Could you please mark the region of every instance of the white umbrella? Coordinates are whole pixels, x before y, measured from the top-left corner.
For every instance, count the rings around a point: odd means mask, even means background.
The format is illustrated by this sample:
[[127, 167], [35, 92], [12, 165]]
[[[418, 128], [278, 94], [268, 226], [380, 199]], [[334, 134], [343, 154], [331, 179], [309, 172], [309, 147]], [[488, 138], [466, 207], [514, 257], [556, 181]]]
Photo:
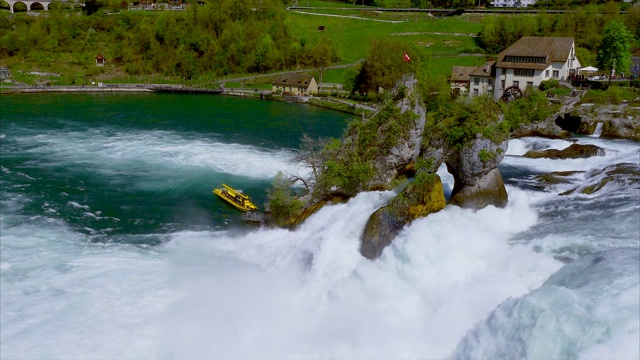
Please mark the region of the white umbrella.
[[599, 69], [592, 66], [590, 66], [580, 69], [580, 71], [585, 72], [597, 72], [598, 70]]

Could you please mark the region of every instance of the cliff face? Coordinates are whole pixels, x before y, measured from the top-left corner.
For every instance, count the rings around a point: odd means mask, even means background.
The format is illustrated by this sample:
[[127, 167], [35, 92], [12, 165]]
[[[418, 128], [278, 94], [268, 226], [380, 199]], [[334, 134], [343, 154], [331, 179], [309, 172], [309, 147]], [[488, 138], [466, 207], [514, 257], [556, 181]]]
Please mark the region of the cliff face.
[[565, 109], [546, 120], [521, 126], [511, 133], [511, 138], [516, 138], [530, 136], [539, 136], [549, 138], [560, 138], [565, 139], [571, 137], [572, 133], [583, 135], [598, 135], [603, 138], [612, 139], [626, 139], [640, 141], [640, 107], [623, 104], [617, 105], [606, 105], [584, 104], [569, 109]]
[[[484, 122], [476, 122], [450, 118], [433, 121], [423, 131], [421, 136], [412, 136], [413, 146], [398, 143], [390, 153], [400, 152], [403, 148], [408, 160], [410, 152], [405, 149], [416, 149], [410, 159], [416, 162], [416, 174], [413, 181], [385, 206], [373, 213], [370, 217], [361, 238], [360, 253], [369, 259], [375, 259], [381, 255], [385, 247], [389, 245], [404, 226], [416, 219], [441, 210], [446, 206], [441, 180], [435, 173], [441, 164], [446, 164], [448, 170], [454, 177], [454, 186], [449, 204], [457, 205], [465, 208], [480, 209], [490, 205], [501, 207], [506, 206], [508, 199], [502, 177], [497, 167], [504, 157], [508, 143], [506, 136], [502, 137], [487, 129], [494, 129], [503, 120], [496, 114], [494, 121]], [[467, 128], [476, 129], [480, 132], [469, 136], [455, 136], [461, 128], [465, 132]], [[426, 113], [422, 112], [418, 122], [424, 129], [426, 121]], [[455, 137], [456, 142], [450, 141]]]
[[408, 98], [404, 98], [398, 102], [397, 106], [402, 114], [408, 113], [415, 114], [412, 121], [408, 124], [408, 131], [383, 155], [378, 156], [374, 161], [376, 172], [372, 179], [367, 186], [371, 189], [384, 188], [394, 179], [398, 176], [399, 172], [406, 169], [409, 164], [415, 162], [420, 152], [420, 147], [425, 124], [425, 111], [423, 106], [417, 101], [413, 101]]
[[601, 137], [611, 139], [627, 139], [640, 141], [640, 107], [636, 107], [625, 104], [618, 105], [596, 106], [592, 104], [583, 104], [583, 106], [578, 107], [568, 113], [562, 114], [555, 119], [555, 123], [563, 129], [580, 134], [589, 135], [599, 134]]
[[415, 178], [400, 194], [391, 200], [389, 204], [375, 211], [370, 217], [361, 238], [360, 253], [368, 259], [374, 259], [380, 256], [386, 246], [390, 245], [395, 237], [405, 225], [416, 219], [441, 210], [446, 206], [441, 179], [438, 175], [421, 172]]
[[497, 167], [503, 159], [508, 146], [508, 141], [503, 139], [500, 143], [496, 143], [476, 133], [476, 137], [467, 143], [459, 150], [449, 146], [431, 146], [424, 148], [421, 156], [427, 159], [435, 159], [434, 169], [439, 168], [442, 163], [446, 164], [448, 171], [454, 178], [454, 185], [449, 203], [465, 208], [480, 209], [490, 205], [501, 207], [506, 206], [508, 200], [502, 177]]

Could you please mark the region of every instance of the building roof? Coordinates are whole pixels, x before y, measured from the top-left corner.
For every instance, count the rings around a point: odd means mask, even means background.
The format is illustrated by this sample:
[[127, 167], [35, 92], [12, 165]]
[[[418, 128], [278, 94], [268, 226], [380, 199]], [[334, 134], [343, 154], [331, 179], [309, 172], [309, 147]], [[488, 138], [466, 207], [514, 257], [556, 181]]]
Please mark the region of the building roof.
[[451, 81], [470, 81], [470, 75], [476, 68], [477, 67], [467, 66], [453, 66], [451, 76]]
[[495, 77], [495, 68], [494, 64], [497, 63], [494, 61], [487, 61], [486, 63], [479, 67], [475, 68], [475, 70], [470, 74], [471, 76], [480, 77]]
[[634, 57], [640, 57], [640, 50], [638, 50], [631, 55]]
[[289, 73], [288, 74], [284, 74], [275, 80], [271, 85], [278, 86], [293, 86], [297, 87], [301, 86], [308, 87], [312, 80], [313, 80], [313, 76], [309, 75]]
[[[503, 68], [540, 69], [544, 69], [554, 62], [566, 62], [571, 53], [571, 49], [574, 43], [574, 38], [570, 37], [523, 37], [498, 55], [497, 66]], [[515, 56], [521, 59], [518, 61], [513, 61]], [[526, 58], [530, 58], [529, 62]]]
[[98, 54], [96, 57], [96, 60], [103, 60], [105, 59], [102, 54]]

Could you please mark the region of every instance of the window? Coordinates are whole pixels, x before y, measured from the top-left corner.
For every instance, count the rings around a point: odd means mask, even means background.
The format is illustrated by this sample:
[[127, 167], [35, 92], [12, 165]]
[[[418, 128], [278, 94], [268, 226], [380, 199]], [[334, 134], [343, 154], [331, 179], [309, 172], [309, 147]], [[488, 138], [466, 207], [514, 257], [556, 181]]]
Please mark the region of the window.
[[559, 78], [559, 71], [557, 70], [553, 70], [553, 77], [555, 78]]
[[474, 85], [479, 85], [480, 81], [480, 79], [476, 77], [474, 79]]
[[551, 71], [547, 70], [545, 72], [545, 77], [548, 78], [550, 74], [550, 72]]
[[518, 87], [519, 89], [519, 81], [513, 81], [513, 85], [514, 87]]
[[478, 89], [474, 89], [473, 92], [474, 96], [478, 96], [479, 92], [479, 90]]
[[535, 73], [536, 72], [532, 69], [514, 69], [514, 75], [517, 76], [533, 77]]
[[527, 88], [532, 88], [533, 86], [533, 82], [527, 82]]
[[504, 89], [505, 87], [505, 80], [501, 80], [501, 85], [500, 89]]
[[493, 86], [494, 84], [494, 80], [492, 79], [488, 79], [488, 85]]
[[508, 55], [504, 57], [503, 61], [507, 62], [524, 63], [545, 63], [546, 61], [546, 57], [521, 56], [514, 56]]

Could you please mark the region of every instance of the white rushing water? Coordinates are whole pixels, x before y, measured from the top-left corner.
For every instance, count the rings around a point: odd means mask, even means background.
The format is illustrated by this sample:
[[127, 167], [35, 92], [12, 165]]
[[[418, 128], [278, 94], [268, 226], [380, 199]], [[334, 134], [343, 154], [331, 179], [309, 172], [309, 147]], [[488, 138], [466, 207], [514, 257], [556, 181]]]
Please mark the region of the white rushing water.
[[52, 169], [58, 166], [74, 166], [110, 176], [117, 174], [132, 176], [143, 174], [145, 179], [140, 181], [140, 186], [149, 186], [142, 183], [152, 177], [160, 181], [166, 178], [167, 173], [174, 173], [177, 168], [187, 176], [194, 172], [212, 171], [255, 178], [272, 178], [279, 171], [292, 173], [304, 171], [291, 162], [295, 152], [288, 150], [274, 150], [241, 144], [224, 142], [214, 138], [200, 137], [190, 138], [175, 132], [158, 130], [114, 133], [104, 129], [92, 129], [75, 132], [53, 132], [23, 135], [12, 139], [28, 149], [28, 153], [39, 158], [39, 166]]
[[[347, 203], [325, 207], [294, 231], [271, 229], [174, 232], [164, 245], [143, 248], [124, 244], [95, 244], [60, 221], [46, 216], [26, 217], [19, 212], [30, 200], [18, 195], [4, 204], [0, 220], [1, 242], [0, 357], [9, 359], [274, 358], [394, 358], [532, 358], [637, 359], [640, 330], [638, 255], [640, 224], [637, 185], [602, 194], [557, 196], [564, 188], [548, 192], [530, 191], [508, 184], [509, 204], [504, 210], [490, 207], [475, 212], [451, 206], [407, 226], [378, 260], [369, 262], [358, 254], [359, 238], [369, 215], [393, 196], [392, 192], [365, 192]], [[74, 163], [105, 164], [98, 150], [92, 154], [90, 144], [111, 148], [114, 172], [133, 161], [142, 153], [170, 152], [176, 168], [183, 170], [207, 160], [199, 155], [215, 151], [217, 143], [182, 145], [182, 140], [163, 145], [162, 134], [99, 145], [99, 137], [87, 141], [87, 152], [66, 152], [52, 139], [43, 138], [34, 151], [58, 151]], [[568, 147], [566, 140], [513, 139], [504, 164], [533, 171], [592, 170], [623, 161], [640, 166], [637, 144], [588, 138], [579, 140], [605, 147], [606, 156], [579, 160], [535, 160], [519, 157], [528, 149]], [[237, 146], [255, 176], [273, 176], [274, 168], [288, 168], [283, 159], [250, 147]], [[616, 196], [627, 199], [618, 209], [621, 226], [604, 205], [616, 201]], [[558, 260], [565, 248], [578, 259], [567, 265]], [[582, 218], [572, 206], [578, 202], [594, 216]], [[586, 242], [597, 255], [575, 256]], [[583, 239], [590, 232], [599, 237]]]

